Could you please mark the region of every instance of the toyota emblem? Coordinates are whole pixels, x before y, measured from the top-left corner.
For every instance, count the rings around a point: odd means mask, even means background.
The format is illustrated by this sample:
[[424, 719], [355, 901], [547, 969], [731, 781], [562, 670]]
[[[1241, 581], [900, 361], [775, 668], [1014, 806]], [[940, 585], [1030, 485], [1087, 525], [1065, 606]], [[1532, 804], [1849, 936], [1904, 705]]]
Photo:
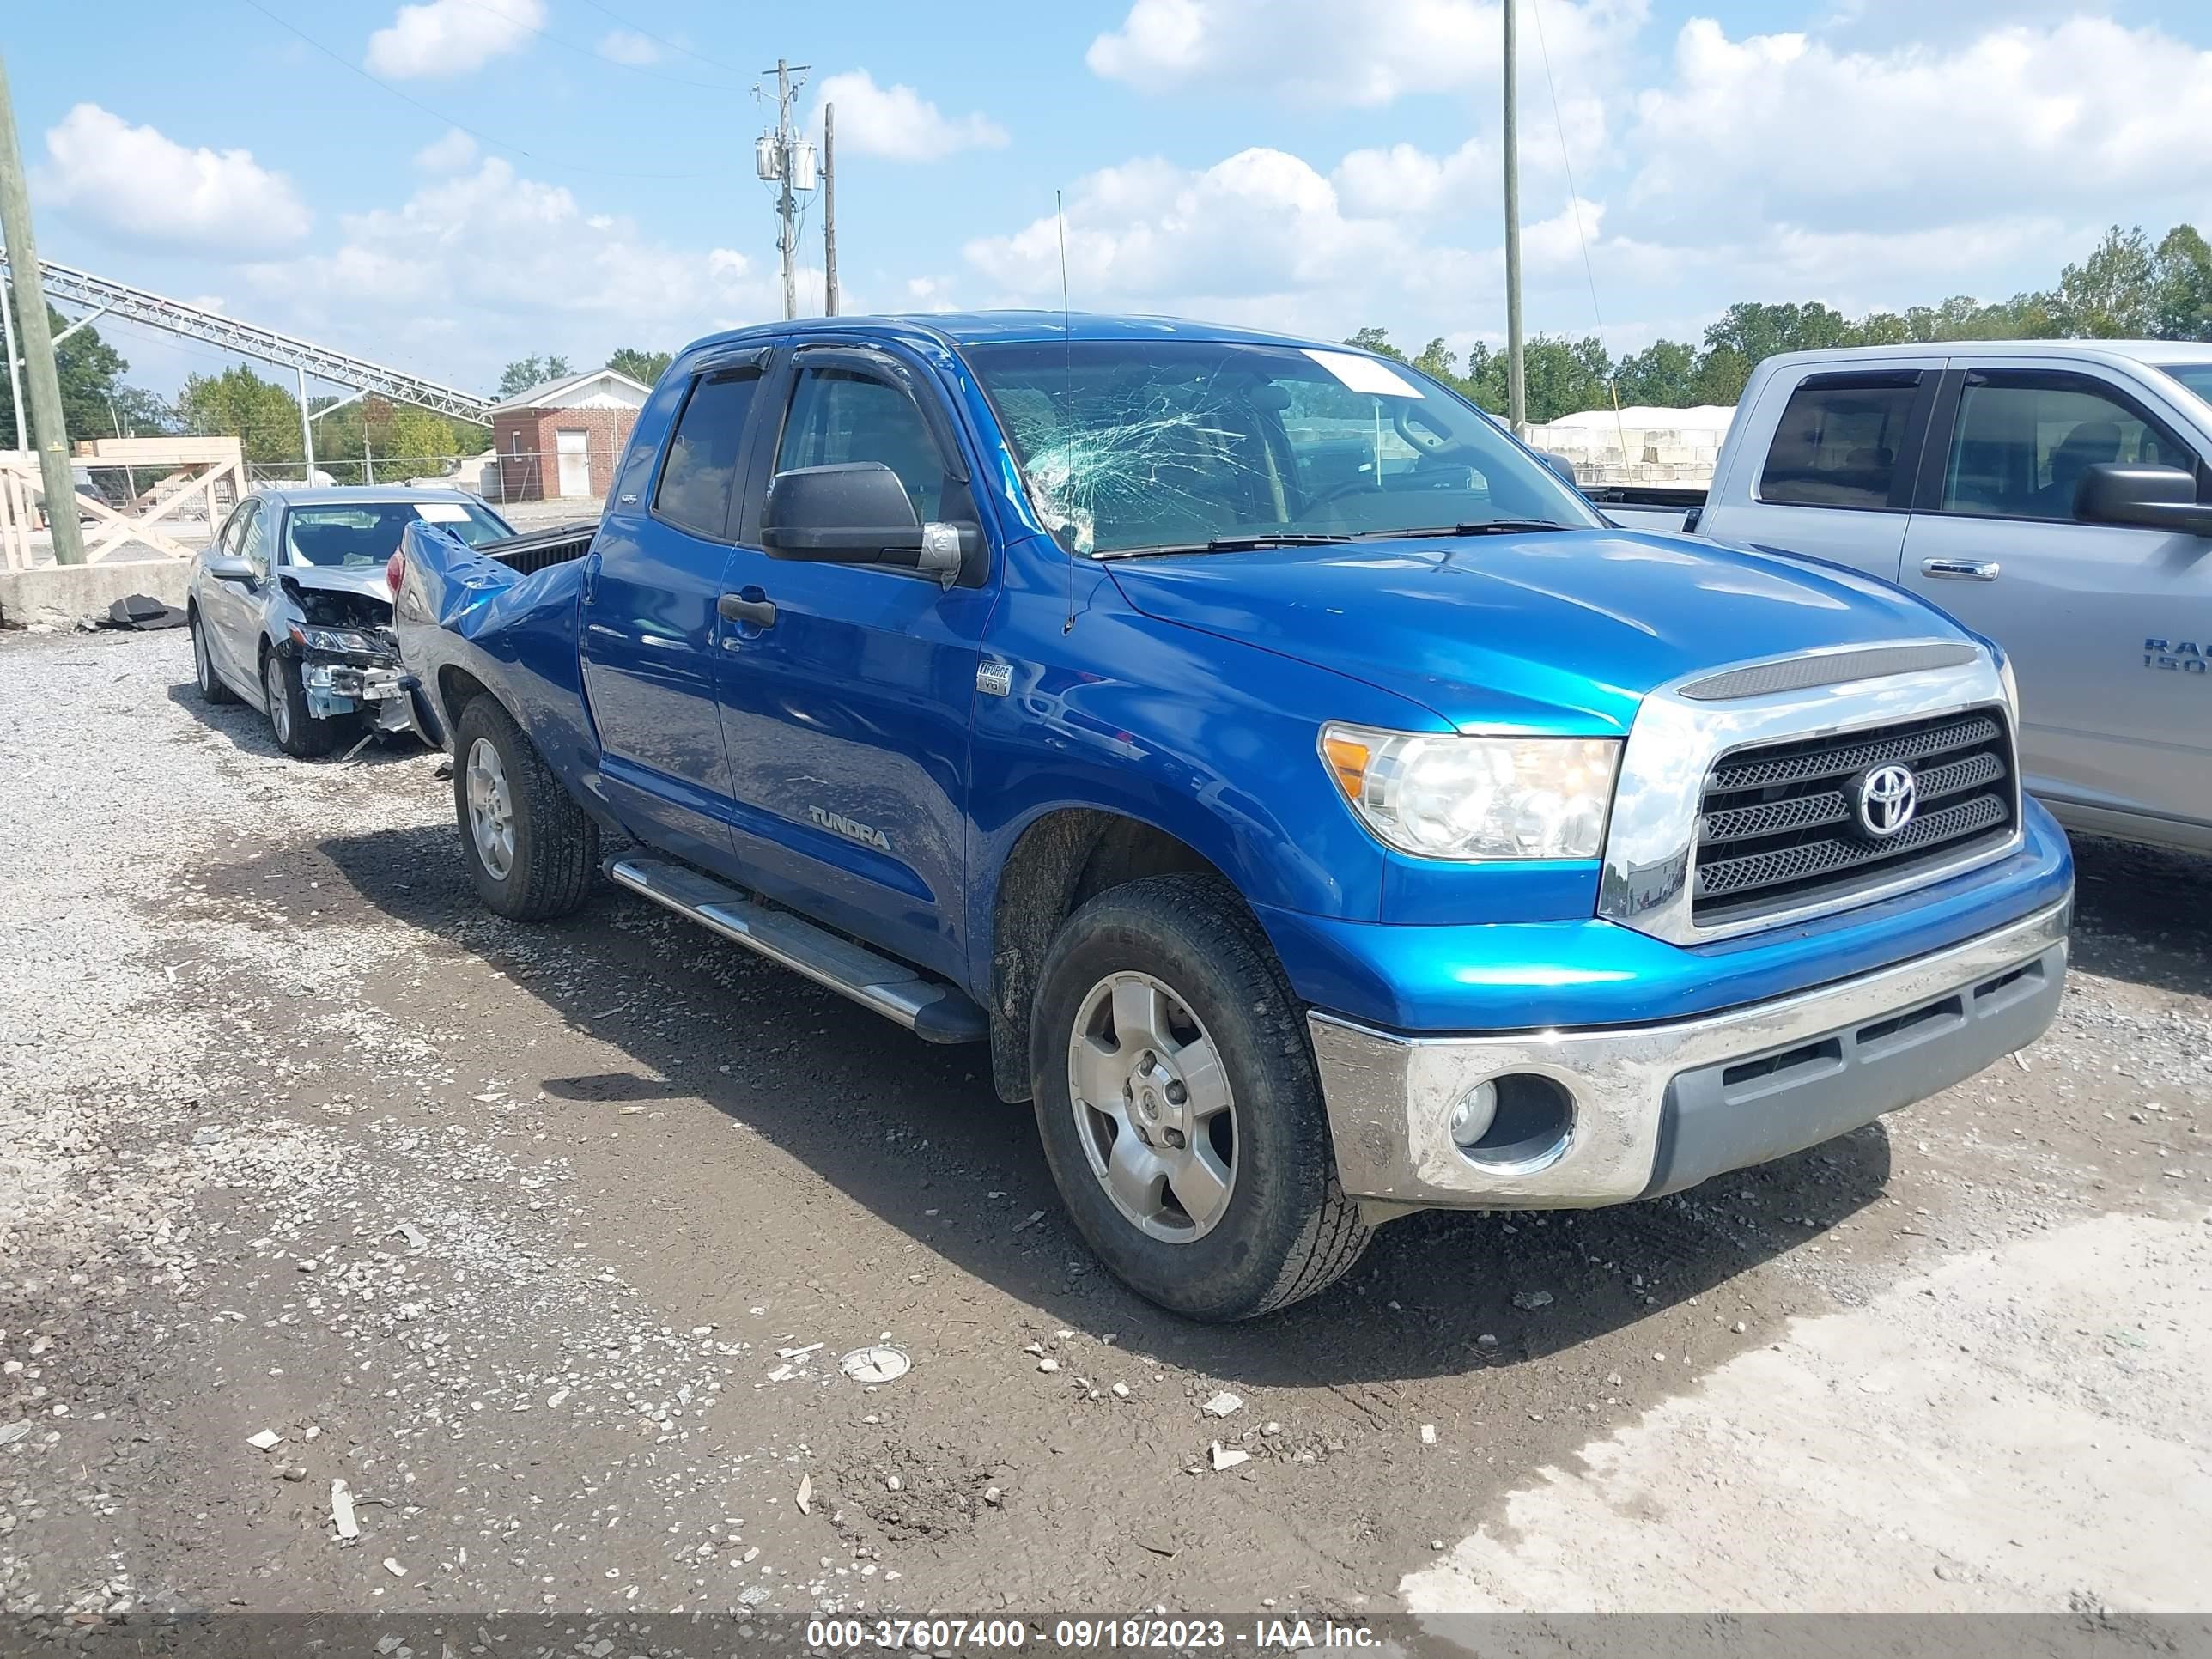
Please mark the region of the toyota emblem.
[[1904, 765], [1891, 763], [1871, 768], [1858, 779], [1855, 793], [1856, 814], [1861, 825], [1869, 835], [1883, 840], [1897, 834], [1912, 820], [1917, 808], [1917, 781], [1913, 773]]

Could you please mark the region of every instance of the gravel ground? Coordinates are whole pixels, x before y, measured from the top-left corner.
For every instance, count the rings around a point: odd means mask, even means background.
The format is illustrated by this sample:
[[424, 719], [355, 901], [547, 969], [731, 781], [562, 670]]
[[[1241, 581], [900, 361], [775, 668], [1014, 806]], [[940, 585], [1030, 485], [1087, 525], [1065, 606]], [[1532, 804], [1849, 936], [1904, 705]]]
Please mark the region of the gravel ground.
[[[437, 757], [393, 748], [343, 765], [283, 760], [251, 711], [199, 704], [182, 633], [0, 638], [0, 1607], [49, 1620], [143, 1607], [412, 1611], [1380, 1609], [1419, 1607], [2201, 1607], [2212, 1452], [2204, 1407], [2212, 866], [2101, 844], [2083, 847], [2079, 968], [2058, 1026], [2033, 1050], [1876, 1129], [1669, 1200], [1575, 1217], [1431, 1216], [1394, 1224], [1337, 1291], [1257, 1326], [1200, 1329], [1134, 1301], [1097, 1268], [1060, 1220], [1025, 1109], [996, 1103], [974, 1052], [935, 1049], [709, 935], [610, 890], [567, 923], [524, 929], [483, 912], [463, 878]], [[912, 1354], [911, 1372], [874, 1388], [840, 1374], [840, 1353], [883, 1340]], [[1214, 1443], [1250, 1459], [1216, 1473]]]

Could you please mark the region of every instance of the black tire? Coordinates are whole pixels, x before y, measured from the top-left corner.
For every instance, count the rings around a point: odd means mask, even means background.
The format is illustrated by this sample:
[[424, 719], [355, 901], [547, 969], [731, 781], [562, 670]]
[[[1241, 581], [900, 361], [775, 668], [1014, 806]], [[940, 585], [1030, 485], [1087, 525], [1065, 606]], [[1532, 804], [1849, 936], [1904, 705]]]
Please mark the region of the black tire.
[[211, 705], [234, 704], [240, 700], [215, 667], [203, 635], [204, 622], [195, 605], [188, 611], [188, 628], [193, 648], [198, 689], [203, 700]]
[[271, 651], [264, 657], [262, 679], [272, 732], [280, 749], [293, 758], [311, 759], [329, 754], [342, 735], [343, 721], [314, 718], [309, 712], [299, 661]]
[[[493, 697], [483, 694], [467, 703], [454, 727], [453, 787], [457, 820], [471, 880], [485, 904], [498, 914], [516, 921], [547, 921], [573, 913], [586, 902], [599, 859], [599, 826], [573, 799], [514, 720]], [[490, 746], [506, 783], [511, 843], [504, 872], [493, 869], [471, 824], [471, 760], [478, 742]]]
[[[1208, 875], [1176, 874], [1142, 879], [1103, 893], [1067, 919], [1046, 956], [1033, 1014], [1030, 1060], [1036, 1113], [1048, 1164], [1079, 1231], [1111, 1271], [1142, 1296], [1175, 1312], [1210, 1322], [1240, 1320], [1276, 1310], [1329, 1286], [1357, 1261], [1370, 1234], [1340, 1184], [1316, 1069], [1301, 1008], [1258, 925], [1231, 890]], [[1068, 1058], [1077, 1019], [1109, 976], [1129, 972], [1150, 976], [1194, 1018], [1218, 1054], [1233, 1101], [1234, 1173], [1225, 1208], [1203, 1235], [1178, 1241], [1153, 1237], [1127, 1216], [1095, 1170], [1084, 1139], [1101, 1120], [1077, 1117]]]

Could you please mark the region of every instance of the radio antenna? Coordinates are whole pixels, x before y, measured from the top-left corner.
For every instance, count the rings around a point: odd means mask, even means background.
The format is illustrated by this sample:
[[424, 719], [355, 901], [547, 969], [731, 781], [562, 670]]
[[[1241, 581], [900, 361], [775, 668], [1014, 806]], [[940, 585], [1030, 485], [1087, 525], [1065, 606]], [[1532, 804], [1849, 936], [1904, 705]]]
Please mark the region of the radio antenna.
[[[1070, 307], [1064, 211], [1061, 191], [1055, 190], [1055, 215], [1063, 301], [1064, 403], [1062, 413], [1065, 453], [1062, 493], [1071, 493], [1073, 477], [1073, 414], [1072, 347], [1072, 312]], [[1075, 555], [1073, 549], [1064, 549], [1068, 559], [1066, 568], [1066, 614], [1063, 627], [1063, 635], [1072, 631], [1075, 616], [1073, 599], [1073, 568]], [[1061, 510], [1065, 517], [1073, 510], [1063, 504]], [[1069, 517], [1071, 537], [1074, 527]]]

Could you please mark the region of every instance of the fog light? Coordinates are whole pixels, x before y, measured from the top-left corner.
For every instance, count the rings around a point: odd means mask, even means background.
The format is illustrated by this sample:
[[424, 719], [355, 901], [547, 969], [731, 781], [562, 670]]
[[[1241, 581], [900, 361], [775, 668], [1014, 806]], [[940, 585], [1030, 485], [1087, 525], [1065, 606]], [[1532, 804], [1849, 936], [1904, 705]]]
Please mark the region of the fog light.
[[1497, 1089], [1493, 1082], [1486, 1079], [1467, 1091], [1454, 1108], [1449, 1124], [1449, 1133], [1455, 1144], [1463, 1148], [1477, 1146], [1489, 1131], [1496, 1117], [1498, 1104]]

